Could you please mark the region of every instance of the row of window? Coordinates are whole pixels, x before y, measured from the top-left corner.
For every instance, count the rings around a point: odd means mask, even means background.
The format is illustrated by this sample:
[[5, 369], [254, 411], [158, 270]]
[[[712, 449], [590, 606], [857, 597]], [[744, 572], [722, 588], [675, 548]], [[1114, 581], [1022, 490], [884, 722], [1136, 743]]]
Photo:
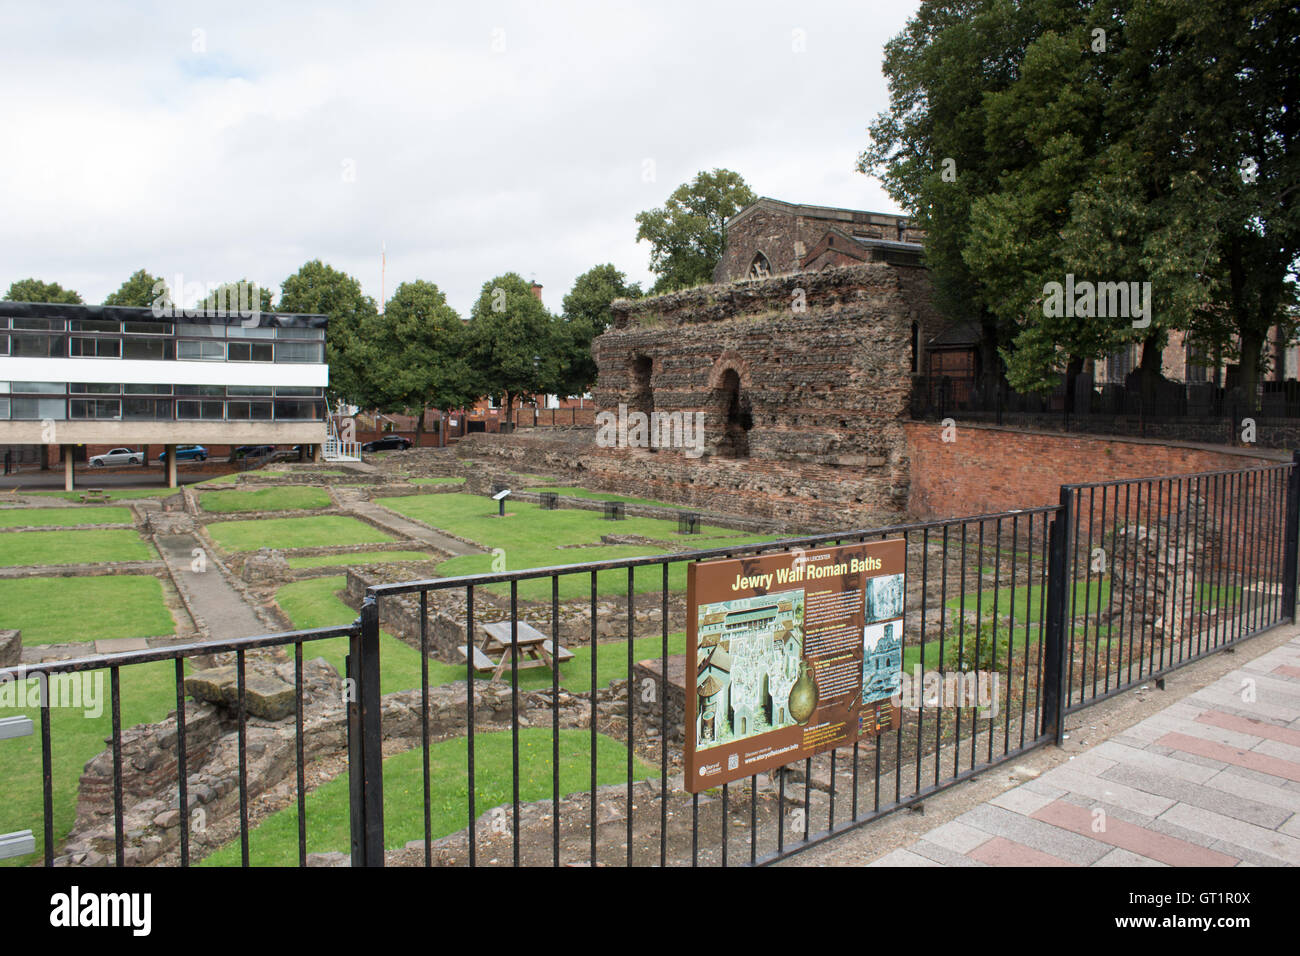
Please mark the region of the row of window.
[[278, 399], [263, 401], [192, 400], [167, 398], [73, 399], [57, 397], [0, 396], [0, 420], [144, 420], [159, 421], [182, 420], [243, 421], [319, 421], [324, 419], [324, 403], [318, 399]]
[[14, 318], [0, 317], [0, 330], [43, 332], [83, 332], [87, 333], [216, 338], [240, 338], [293, 339], [324, 341], [326, 329], [300, 326], [256, 326], [158, 322], [139, 322], [96, 319]]
[[127, 338], [45, 335], [29, 333], [0, 334], [0, 356], [9, 355], [22, 358], [62, 357], [162, 360], [211, 361], [320, 364], [324, 362], [324, 344], [319, 342], [281, 342], [167, 339], [157, 338]]

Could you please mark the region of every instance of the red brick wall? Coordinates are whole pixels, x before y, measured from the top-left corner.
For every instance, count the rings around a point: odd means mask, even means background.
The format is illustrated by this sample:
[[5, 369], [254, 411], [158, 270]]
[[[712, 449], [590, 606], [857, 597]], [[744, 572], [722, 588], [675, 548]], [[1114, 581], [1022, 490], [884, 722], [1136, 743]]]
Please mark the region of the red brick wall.
[[1290, 459], [1289, 453], [1264, 449], [1214, 449], [1204, 446], [1166, 444], [1154, 441], [1074, 434], [1040, 433], [971, 424], [955, 425], [955, 442], [943, 442], [943, 426], [936, 422], [911, 422], [904, 424], [910, 461], [909, 513], [919, 518], [954, 517], [1058, 504], [1060, 485], [1252, 467]]

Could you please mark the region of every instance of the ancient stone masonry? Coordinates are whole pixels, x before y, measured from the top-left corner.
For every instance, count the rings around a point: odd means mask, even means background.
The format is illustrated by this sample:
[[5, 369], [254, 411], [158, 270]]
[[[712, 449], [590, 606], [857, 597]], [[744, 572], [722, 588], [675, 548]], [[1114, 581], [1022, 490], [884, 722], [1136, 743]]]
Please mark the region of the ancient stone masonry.
[[[1170, 651], [1181, 641], [1195, 634], [1202, 626], [1197, 605], [1198, 584], [1220, 567], [1223, 543], [1221, 528], [1202, 497], [1190, 495], [1179, 510], [1172, 510], [1146, 524], [1128, 523], [1104, 535], [1102, 555], [1078, 555], [1076, 561], [1095, 562], [1099, 556], [1111, 561], [1111, 596], [1098, 611], [1098, 625], [1132, 629], [1155, 648], [1157, 644]], [[1075, 579], [1081, 579], [1086, 564], [1077, 564]]]
[[[594, 343], [600, 371], [595, 403], [615, 421], [602, 435], [599, 414], [595, 447], [582, 463], [592, 476], [648, 496], [711, 510], [739, 510], [809, 526], [878, 524], [902, 514], [907, 501], [909, 474], [902, 420], [906, 418], [911, 364], [910, 306], [900, 268], [880, 262], [721, 286], [709, 286], [642, 300], [614, 302], [614, 325]], [[637, 431], [631, 412], [649, 415], [649, 429]], [[702, 435], [688, 431], [694, 422], [702, 426]]]

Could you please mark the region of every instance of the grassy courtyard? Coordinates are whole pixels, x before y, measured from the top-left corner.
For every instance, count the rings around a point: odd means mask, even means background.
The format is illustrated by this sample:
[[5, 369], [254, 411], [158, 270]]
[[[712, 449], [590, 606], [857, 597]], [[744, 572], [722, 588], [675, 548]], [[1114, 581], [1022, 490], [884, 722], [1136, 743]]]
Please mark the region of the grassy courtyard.
[[25, 645], [169, 635], [175, 631], [175, 624], [166, 605], [160, 580], [148, 575], [113, 575], [90, 577], [40, 577], [0, 580], [0, 627], [21, 629]]
[[248, 490], [212, 491], [202, 492], [199, 496], [199, 504], [205, 512], [223, 513], [320, 509], [329, 507], [332, 503], [329, 494], [324, 489], [308, 486], [285, 486]]
[[133, 524], [132, 510], [125, 507], [113, 507], [89, 506], [81, 508], [0, 508], [0, 528], [25, 527], [73, 527], [81, 525], [114, 524]]
[[[384, 760], [384, 836], [386, 848], [395, 849], [423, 837], [423, 755], [419, 747]], [[469, 791], [466, 737], [434, 743], [429, 747], [431, 829], [434, 840], [465, 828]], [[346, 773], [313, 790], [306, 798], [307, 852], [349, 851], [349, 779]], [[482, 732], [475, 735], [475, 802], [479, 813], [513, 800], [512, 735], [508, 732]], [[298, 817], [296, 803], [269, 817], [249, 833], [250, 864], [262, 866], [297, 866], [298, 854]], [[553, 784], [552, 757], [553, 738], [550, 729], [522, 728], [520, 732], [519, 786], [521, 803], [551, 797]], [[586, 790], [590, 785], [590, 736], [587, 730], [560, 730], [560, 795]], [[597, 785], [621, 783], [626, 780], [627, 750], [620, 742], [603, 735], [597, 735]], [[238, 838], [201, 861], [204, 866], [239, 866], [242, 857]], [[634, 766], [634, 779], [651, 779], [658, 770], [638, 758]]]
[[340, 515], [320, 515], [307, 517], [224, 521], [207, 525], [207, 532], [220, 547], [233, 552], [251, 551], [263, 548], [287, 550], [312, 547], [324, 547], [354, 544], [391, 543], [394, 539], [389, 535], [353, 517]]
[[9, 567], [99, 563], [125, 561], [157, 561], [157, 552], [138, 537], [133, 529], [89, 529], [82, 530], [17, 532], [0, 534], [0, 566]]
[[[772, 536], [745, 535], [715, 526], [702, 526], [701, 535], [679, 536], [675, 521], [634, 517], [619, 521], [606, 521], [602, 513], [570, 509], [544, 510], [537, 504], [515, 501], [507, 504], [507, 519], [496, 517], [491, 500], [461, 493], [378, 498], [383, 507], [480, 544], [484, 549], [501, 549], [505, 555], [484, 554], [457, 556], [438, 566], [444, 577], [496, 571], [503, 556], [506, 570], [522, 569], [661, 554], [668, 550], [663, 546], [644, 544], [601, 545], [603, 534], [635, 535], [699, 549], [775, 540]], [[572, 600], [590, 596], [589, 574], [584, 572], [560, 577], [560, 599]], [[599, 593], [608, 597], [627, 593], [627, 571], [601, 571], [598, 582]], [[650, 566], [635, 573], [634, 592], [644, 594], [657, 593], [662, 585], [662, 569]], [[521, 582], [518, 593], [524, 600], [545, 601], [552, 595], [548, 578]], [[685, 561], [670, 565], [669, 586], [672, 591], [685, 590]], [[495, 593], [509, 593], [509, 586], [492, 586]]]

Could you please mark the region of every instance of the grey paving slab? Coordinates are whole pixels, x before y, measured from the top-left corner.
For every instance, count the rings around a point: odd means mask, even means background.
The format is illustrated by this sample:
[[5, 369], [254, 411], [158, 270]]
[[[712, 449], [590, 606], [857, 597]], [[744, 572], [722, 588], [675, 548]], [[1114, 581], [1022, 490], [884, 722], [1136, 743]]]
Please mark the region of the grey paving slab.
[[963, 823], [959, 820], [955, 820], [929, 831], [924, 839], [951, 851], [964, 854], [992, 838], [989, 833]]
[[1219, 768], [1204, 766], [1162, 755], [1150, 749], [1139, 749], [1111, 740], [1099, 745], [1096, 750], [1115, 760], [1117, 766], [1127, 766], [1145, 769], [1164, 775], [1168, 775], [1194, 782], [1204, 782], [1220, 772]]
[[1253, 776], [1249, 777], [1236, 773], [1221, 771], [1205, 781], [1205, 787], [1262, 804], [1275, 807], [1283, 811], [1300, 812], [1300, 793], [1278, 785], [1265, 783]]
[[948, 867], [975, 867], [987, 865], [968, 856], [932, 842], [928, 834], [927, 837], [911, 845], [908, 850], [940, 865]]
[[1257, 801], [1240, 794], [1235, 794], [1132, 766], [1118, 766], [1102, 774], [1105, 780], [1167, 799], [1169, 805], [1180, 802], [1221, 813], [1226, 813], [1260, 826], [1276, 829], [1291, 813], [1280, 807]]
[[1300, 865], [1300, 839], [1201, 808], [1178, 802], [1163, 814], [1160, 819], [1212, 836], [1270, 856], [1289, 865]]
[[1167, 867], [1167, 864], [1141, 856], [1128, 850], [1116, 847], [1093, 864], [1098, 867]]
[[1109, 851], [1110, 846], [1088, 838], [1004, 809], [986, 804], [962, 815], [958, 820], [996, 836], [1000, 835], [1034, 849], [1080, 865], [1089, 865]]
[[1096, 800], [1102, 800], [1150, 818], [1157, 817], [1172, 805], [1174, 800], [1133, 788], [1118, 782], [1087, 774], [1073, 772], [1068, 765], [1053, 769], [1047, 776], [1048, 782], [1074, 793]]

